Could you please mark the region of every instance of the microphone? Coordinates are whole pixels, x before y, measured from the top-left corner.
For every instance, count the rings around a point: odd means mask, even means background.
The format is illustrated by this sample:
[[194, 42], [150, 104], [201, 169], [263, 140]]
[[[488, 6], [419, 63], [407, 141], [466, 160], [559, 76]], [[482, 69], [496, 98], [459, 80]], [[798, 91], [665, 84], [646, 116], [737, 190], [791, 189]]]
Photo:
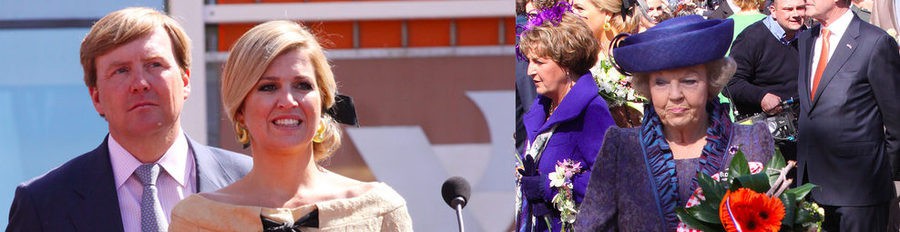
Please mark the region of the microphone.
[[470, 185], [463, 177], [455, 176], [446, 180], [443, 184], [441, 190], [444, 201], [452, 208], [456, 211], [459, 227], [459, 231], [463, 232], [464, 230], [462, 215], [462, 209], [467, 203], [470, 193]]

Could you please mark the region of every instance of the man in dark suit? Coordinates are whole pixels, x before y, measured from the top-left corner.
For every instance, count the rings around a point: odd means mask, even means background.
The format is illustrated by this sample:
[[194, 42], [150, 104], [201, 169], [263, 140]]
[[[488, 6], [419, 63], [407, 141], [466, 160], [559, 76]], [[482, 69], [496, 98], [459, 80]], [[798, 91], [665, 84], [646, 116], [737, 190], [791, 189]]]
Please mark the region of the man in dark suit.
[[10, 209], [8, 231], [166, 231], [169, 212], [179, 200], [199, 191], [212, 191], [232, 183], [248, 172], [251, 166], [249, 157], [198, 144], [186, 136], [180, 126], [180, 115], [183, 104], [190, 92], [190, 42], [183, 30], [173, 19], [155, 10], [144, 8], [128, 8], [106, 15], [94, 25], [82, 43], [80, 54], [86, 84], [96, 111], [108, 122], [109, 135], [96, 149], [75, 158], [43, 175], [18, 186]]
[[849, 10], [850, 0], [807, 0], [807, 14], [822, 23], [801, 34], [799, 48], [800, 72], [798, 81], [801, 109], [799, 121], [800, 139], [798, 146], [799, 180], [817, 185], [811, 197], [825, 208], [825, 222], [823, 226], [826, 231], [887, 231], [889, 202], [896, 196], [892, 178], [892, 163], [895, 170], [900, 151], [900, 75], [900, 58], [896, 41], [880, 29], [859, 19]]

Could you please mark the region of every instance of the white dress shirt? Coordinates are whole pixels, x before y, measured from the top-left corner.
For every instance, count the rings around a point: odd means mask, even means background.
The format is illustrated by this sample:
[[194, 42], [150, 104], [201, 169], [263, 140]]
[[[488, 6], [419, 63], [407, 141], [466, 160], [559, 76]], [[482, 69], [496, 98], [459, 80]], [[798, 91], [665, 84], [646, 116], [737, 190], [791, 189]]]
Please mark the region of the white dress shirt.
[[[829, 49], [827, 59], [830, 63], [830, 59], [833, 55], [836, 49], [851, 49], [848, 44], [839, 44], [841, 39], [853, 18], [853, 13], [848, 9], [844, 14], [825, 28], [830, 31], [829, 42]], [[820, 29], [819, 35], [815, 42], [813, 49], [814, 51], [810, 68], [809, 84], [810, 92], [816, 91], [812, 87], [816, 70], [821, 52], [822, 40], [822, 34]]]
[[[171, 211], [179, 201], [196, 192], [196, 175], [193, 155], [191, 155], [186, 137], [183, 132], [179, 132], [178, 136], [173, 144], [157, 162], [162, 167], [157, 182], [159, 200], [165, 213], [165, 225], [168, 225]], [[115, 177], [115, 181], [123, 227], [126, 232], [141, 232], [141, 217], [140, 204], [143, 190], [143, 186], [134, 172], [142, 163], [123, 147], [110, 135], [108, 144], [112, 166]]]

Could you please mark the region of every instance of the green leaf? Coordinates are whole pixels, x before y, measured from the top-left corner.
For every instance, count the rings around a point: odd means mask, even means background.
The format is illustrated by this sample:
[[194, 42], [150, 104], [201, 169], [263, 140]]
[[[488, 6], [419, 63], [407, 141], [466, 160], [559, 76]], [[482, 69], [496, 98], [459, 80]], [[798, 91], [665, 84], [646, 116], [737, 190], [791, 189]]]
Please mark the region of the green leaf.
[[788, 227], [793, 227], [795, 220], [797, 209], [799, 208], [795, 197], [792, 193], [783, 193], [779, 198], [782, 202], [785, 208], [785, 215], [782, 221], [782, 225], [791, 225]]
[[809, 183], [807, 183], [792, 189], [785, 190], [785, 191], [782, 195], [790, 193], [791, 194], [795, 197], [794, 200], [797, 201], [802, 201], [805, 197], [812, 189], [816, 187], [816, 185]]
[[750, 170], [749, 165], [742, 151], [741, 152], [739, 148], [738, 151], [732, 159], [729, 170], [729, 178], [732, 178], [743, 175], [750, 175]]
[[797, 216], [795, 220], [796, 225], [801, 225], [818, 222], [823, 219], [821, 216], [807, 208], [799, 207], [799, 209], [797, 212]]
[[701, 202], [701, 204], [695, 206], [690, 208], [684, 209], [696, 219], [706, 223], [715, 224], [721, 224], [718, 214], [718, 210], [714, 209], [709, 202]]
[[766, 174], [762, 173], [757, 173], [757, 174], [737, 176], [731, 186], [731, 190], [734, 191], [741, 187], [750, 189], [756, 192], [761, 193], [766, 193], [770, 188], [769, 181]]
[[679, 219], [687, 225], [695, 229], [707, 232], [721, 232], [725, 229], [720, 225], [713, 224], [704, 222], [699, 220], [693, 216], [694, 215], [688, 212], [689, 209], [681, 208], [676, 209], [676, 213]]
[[776, 147], [774, 155], [772, 157], [767, 164], [766, 167], [774, 169], [781, 169], [785, 167], [786, 165], [786, 161], [783, 156], [779, 149]]
[[709, 176], [703, 173], [698, 173], [698, 183], [702, 190], [705, 198], [705, 202], [711, 202], [715, 203], [715, 207], [712, 208], [718, 213], [718, 204], [724, 196], [726, 192], [726, 187], [723, 183], [716, 181]]

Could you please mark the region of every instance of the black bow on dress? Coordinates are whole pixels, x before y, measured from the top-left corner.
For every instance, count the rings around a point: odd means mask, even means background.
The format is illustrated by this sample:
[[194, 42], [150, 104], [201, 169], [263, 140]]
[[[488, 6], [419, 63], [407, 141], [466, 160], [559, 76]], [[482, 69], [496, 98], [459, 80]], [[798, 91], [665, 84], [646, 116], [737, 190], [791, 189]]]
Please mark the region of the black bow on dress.
[[310, 213], [300, 218], [292, 223], [281, 223], [267, 218], [260, 215], [263, 227], [263, 231], [268, 232], [301, 232], [300, 227], [307, 227], [318, 228], [319, 224], [318, 215], [318, 210], [316, 209]]

